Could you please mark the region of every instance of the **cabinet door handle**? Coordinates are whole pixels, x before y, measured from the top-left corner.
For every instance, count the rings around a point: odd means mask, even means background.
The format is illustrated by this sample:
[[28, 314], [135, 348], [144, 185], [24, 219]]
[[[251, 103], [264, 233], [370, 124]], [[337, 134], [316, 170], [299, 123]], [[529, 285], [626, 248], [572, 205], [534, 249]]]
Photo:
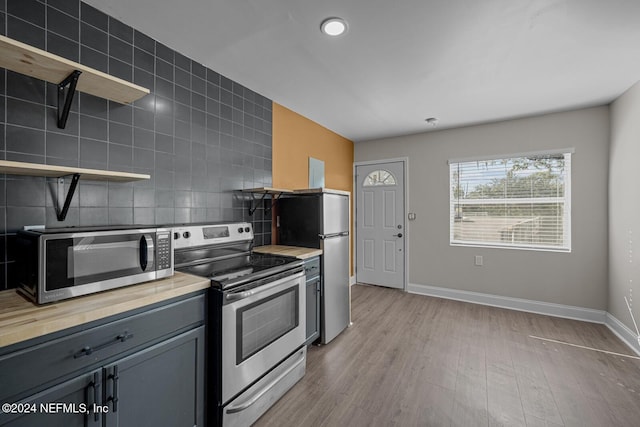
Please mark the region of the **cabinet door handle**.
[[94, 352], [105, 348], [112, 345], [116, 344], [120, 342], [124, 342], [131, 338], [133, 338], [133, 334], [131, 334], [127, 331], [125, 331], [121, 334], [120, 334], [113, 339], [107, 342], [94, 347], [86, 346], [74, 354], [74, 359], [76, 359], [85, 356], [89, 356]]
[[118, 408], [118, 403], [119, 397], [118, 388], [119, 378], [118, 371], [118, 367], [116, 364], [113, 368], [113, 372], [108, 378], [113, 381], [113, 395], [107, 399], [113, 403], [113, 413], [117, 412]]
[[[98, 404], [100, 390], [99, 375], [98, 373], [94, 373], [93, 380], [90, 384], [90, 387], [94, 388], [93, 389], [93, 404], [94, 406]], [[98, 422], [100, 418], [100, 412], [98, 411], [94, 411], [94, 419], [97, 423]]]

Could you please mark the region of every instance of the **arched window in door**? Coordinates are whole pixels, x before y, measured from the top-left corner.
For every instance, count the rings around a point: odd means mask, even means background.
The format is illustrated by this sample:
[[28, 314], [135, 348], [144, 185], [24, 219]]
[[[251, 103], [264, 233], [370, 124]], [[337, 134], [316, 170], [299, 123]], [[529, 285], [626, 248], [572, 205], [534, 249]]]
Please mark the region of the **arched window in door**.
[[386, 170], [377, 170], [368, 174], [365, 178], [363, 182], [363, 187], [374, 186], [391, 186], [396, 185], [396, 180], [393, 174]]

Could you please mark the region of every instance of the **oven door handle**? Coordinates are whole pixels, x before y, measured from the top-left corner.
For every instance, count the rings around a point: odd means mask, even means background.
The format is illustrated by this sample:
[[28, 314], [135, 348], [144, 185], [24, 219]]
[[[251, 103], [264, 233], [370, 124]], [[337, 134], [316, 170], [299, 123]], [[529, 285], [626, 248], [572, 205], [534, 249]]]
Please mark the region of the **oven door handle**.
[[257, 288], [251, 290], [232, 293], [226, 294], [225, 299], [228, 301], [236, 301], [247, 298], [251, 296], [265, 292], [269, 290], [277, 287], [282, 286], [283, 283], [279, 282], [274, 282], [274, 283], [267, 285], [260, 286]]
[[305, 361], [304, 352], [301, 352], [299, 358], [293, 364], [277, 377], [269, 383], [258, 392], [249, 398], [245, 401], [236, 405], [231, 405], [225, 409], [228, 414], [240, 412], [248, 408], [255, 403], [265, 394], [269, 391], [296, 368]]

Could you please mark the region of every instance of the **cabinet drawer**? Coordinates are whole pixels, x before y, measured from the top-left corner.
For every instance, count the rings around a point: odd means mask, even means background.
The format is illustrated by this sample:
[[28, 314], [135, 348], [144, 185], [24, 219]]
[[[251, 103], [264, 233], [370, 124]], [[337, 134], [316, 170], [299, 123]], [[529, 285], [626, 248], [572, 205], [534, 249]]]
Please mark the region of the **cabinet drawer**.
[[311, 258], [304, 261], [304, 266], [305, 272], [307, 279], [314, 277], [320, 274], [320, 257], [313, 257], [315, 258]]
[[0, 357], [0, 402], [4, 402], [10, 397], [18, 397], [29, 391], [81, 369], [85, 369], [128, 351], [156, 341], [204, 322], [205, 314], [205, 296], [201, 294], [187, 299], [175, 302], [124, 318], [110, 322], [106, 318], [104, 324], [30, 347]]

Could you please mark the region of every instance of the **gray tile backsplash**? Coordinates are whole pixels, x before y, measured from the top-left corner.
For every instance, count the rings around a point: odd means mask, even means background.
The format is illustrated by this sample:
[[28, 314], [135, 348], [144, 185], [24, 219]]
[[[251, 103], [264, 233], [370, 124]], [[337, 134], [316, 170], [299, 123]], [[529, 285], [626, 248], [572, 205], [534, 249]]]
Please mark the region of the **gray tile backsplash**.
[[215, 221], [253, 221], [257, 244], [271, 243], [270, 213], [265, 214], [262, 202], [253, 216], [248, 215], [249, 201], [235, 190], [272, 185], [272, 104], [270, 100], [194, 61], [119, 21], [78, 0], [0, 0], [0, 33], [151, 89], [151, 94], [127, 106], [82, 93], [76, 94], [66, 128], [57, 128], [57, 86], [0, 68], [0, 159], [151, 174], [151, 180], [128, 183], [80, 181], [65, 222], [58, 222], [55, 212], [56, 186], [54, 179], [0, 175], [0, 290], [15, 286], [12, 276], [14, 258], [12, 249], [16, 231], [26, 225], [44, 224], [48, 227], [108, 225], [188, 223]]

